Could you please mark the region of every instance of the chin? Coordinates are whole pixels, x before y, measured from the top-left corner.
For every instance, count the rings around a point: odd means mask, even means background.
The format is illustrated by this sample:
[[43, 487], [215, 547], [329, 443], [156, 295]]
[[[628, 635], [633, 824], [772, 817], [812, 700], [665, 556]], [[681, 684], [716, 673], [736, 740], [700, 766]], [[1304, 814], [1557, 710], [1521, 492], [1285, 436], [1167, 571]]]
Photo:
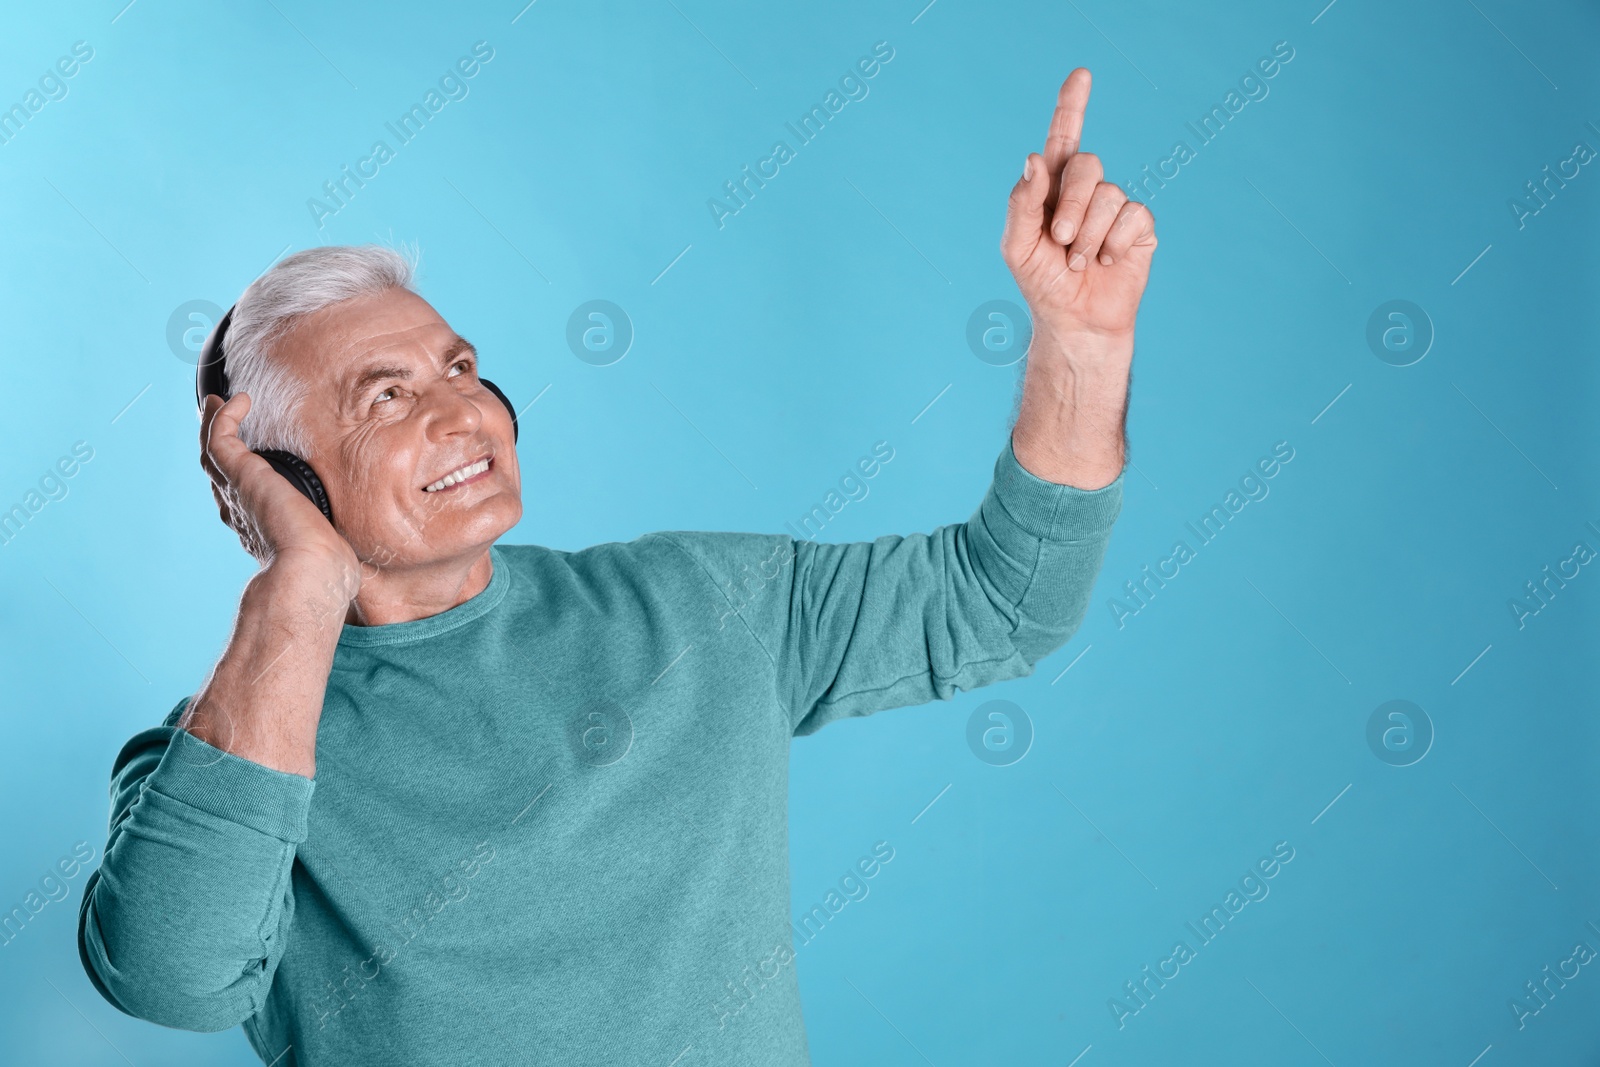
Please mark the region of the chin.
[[466, 513], [443, 517], [428, 527], [424, 536], [428, 544], [438, 546], [453, 545], [465, 550], [473, 546], [492, 544], [517, 524], [523, 514], [519, 495], [502, 491], [477, 503]]

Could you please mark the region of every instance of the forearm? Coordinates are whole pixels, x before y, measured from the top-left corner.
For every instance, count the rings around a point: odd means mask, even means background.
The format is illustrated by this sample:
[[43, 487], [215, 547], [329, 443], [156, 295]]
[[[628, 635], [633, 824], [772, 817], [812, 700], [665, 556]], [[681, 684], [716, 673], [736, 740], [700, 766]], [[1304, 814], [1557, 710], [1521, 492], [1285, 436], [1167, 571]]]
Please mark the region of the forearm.
[[275, 562], [261, 569], [246, 586], [228, 645], [214, 670], [176, 725], [216, 748], [278, 771], [313, 777], [315, 772], [315, 740], [328, 678], [348, 603], [339, 584], [313, 569]]
[[285, 946], [292, 917], [290, 875], [298, 842], [303, 841], [314, 780], [276, 771], [211, 749], [189, 733], [164, 725], [139, 732], [123, 747], [113, 768], [110, 831], [102, 865], [87, 879], [79, 915], [78, 946], [86, 973], [99, 992], [119, 1010], [164, 1026], [214, 1032], [237, 1024], [260, 1006]]
[[1012, 434], [1013, 449], [1019, 463], [1029, 472], [1049, 482], [1091, 491], [1109, 485], [1122, 472], [1126, 457], [1125, 425], [1132, 346], [1131, 337], [1058, 339], [1036, 334], [1028, 352], [1022, 400]]
[[126, 745], [114, 769], [112, 818], [104, 863], [87, 881], [79, 926], [79, 949], [86, 971], [102, 994], [124, 1012], [168, 1026], [211, 1032], [236, 1025], [259, 1007], [282, 953], [292, 918], [291, 872], [298, 843], [304, 840], [314, 777], [315, 735], [332, 660], [349, 598], [321, 563], [285, 559], [267, 565], [246, 584], [229, 644], [203, 687], [175, 723], [144, 731]]

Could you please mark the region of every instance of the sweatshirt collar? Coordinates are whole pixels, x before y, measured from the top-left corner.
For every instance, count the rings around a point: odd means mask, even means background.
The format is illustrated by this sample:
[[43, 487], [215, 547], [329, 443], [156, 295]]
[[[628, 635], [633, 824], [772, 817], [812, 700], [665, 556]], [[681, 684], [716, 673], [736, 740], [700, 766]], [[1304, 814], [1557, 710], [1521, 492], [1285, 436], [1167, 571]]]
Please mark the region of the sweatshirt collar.
[[338, 644], [342, 647], [365, 647], [410, 642], [439, 635], [475, 620], [494, 608], [505, 596], [511, 585], [510, 567], [496, 544], [489, 549], [492, 569], [490, 581], [484, 589], [467, 601], [434, 615], [410, 621], [373, 626], [343, 625]]

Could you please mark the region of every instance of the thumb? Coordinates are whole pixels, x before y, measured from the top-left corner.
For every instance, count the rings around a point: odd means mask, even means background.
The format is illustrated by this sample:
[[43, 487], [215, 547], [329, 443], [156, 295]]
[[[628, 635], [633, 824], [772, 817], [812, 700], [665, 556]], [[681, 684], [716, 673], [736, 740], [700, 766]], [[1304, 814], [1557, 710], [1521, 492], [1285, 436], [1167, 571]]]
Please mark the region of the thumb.
[[1005, 227], [1001, 242], [1001, 251], [1007, 266], [1015, 272], [1031, 257], [1043, 237], [1044, 206], [1049, 193], [1050, 180], [1047, 175], [1043, 157], [1031, 152], [1026, 159], [1024, 175], [1018, 180], [1009, 197]]
[[248, 464], [251, 451], [238, 436], [239, 424], [251, 408], [251, 398], [246, 393], [238, 393], [209, 413], [209, 417], [202, 427], [202, 455], [216, 474], [220, 474], [225, 481], [232, 482], [237, 478], [243, 464]]

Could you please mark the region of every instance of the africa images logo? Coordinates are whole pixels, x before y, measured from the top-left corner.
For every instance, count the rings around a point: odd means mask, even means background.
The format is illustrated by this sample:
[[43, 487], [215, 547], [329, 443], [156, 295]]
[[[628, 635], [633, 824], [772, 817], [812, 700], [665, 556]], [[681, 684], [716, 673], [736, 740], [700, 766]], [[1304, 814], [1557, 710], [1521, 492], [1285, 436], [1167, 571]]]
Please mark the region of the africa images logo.
[[[410, 143], [423, 129], [432, 117], [442, 111], [448, 102], [465, 100], [471, 90], [467, 81], [479, 73], [481, 66], [494, 58], [494, 49], [484, 40], [472, 45], [472, 57], [463, 56], [437, 80], [437, 88], [429, 86], [421, 103], [415, 103], [394, 122], [386, 122], [385, 127], [393, 135], [397, 147]], [[396, 157], [396, 151], [384, 139], [374, 141], [366, 156], [357, 161], [354, 174], [349, 164], [343, 164], [340, 177], [323, 183], [327, 201], [314, 197], [307, 199], [307, 207], [317, 228], [322, 229], [328, 219], [339, 213], [370, 180], [378, 176], [381, 167]]]
[[[872, 56], [863, 56], [837, 80], [838, 89], [829, 89], [820, 104], [815, 104], [795, 121], [785, 123], [785, 127], [793, 137], [798, 148], [808, 145], [825, 129], [832, 118], [842, 112], [848, 103], [863, 101], [870, 92], [868, 80], [876, 76], [895, 56], [895, 49], [886, 41], [878, 41], [873, 47]], [[750, 164], [742, 165], [739, 178], [722, 183], [727, 199], [712, 197], [707, 199], [707, 207], [718, 230], [724, 229], [727, 220], [743, 210], [768, 181], [777, 177], [783, 166], [798, 158], [796, 150], [786, 139], [775, 141], [768, 156], [757, 161], [753, 173]]]

